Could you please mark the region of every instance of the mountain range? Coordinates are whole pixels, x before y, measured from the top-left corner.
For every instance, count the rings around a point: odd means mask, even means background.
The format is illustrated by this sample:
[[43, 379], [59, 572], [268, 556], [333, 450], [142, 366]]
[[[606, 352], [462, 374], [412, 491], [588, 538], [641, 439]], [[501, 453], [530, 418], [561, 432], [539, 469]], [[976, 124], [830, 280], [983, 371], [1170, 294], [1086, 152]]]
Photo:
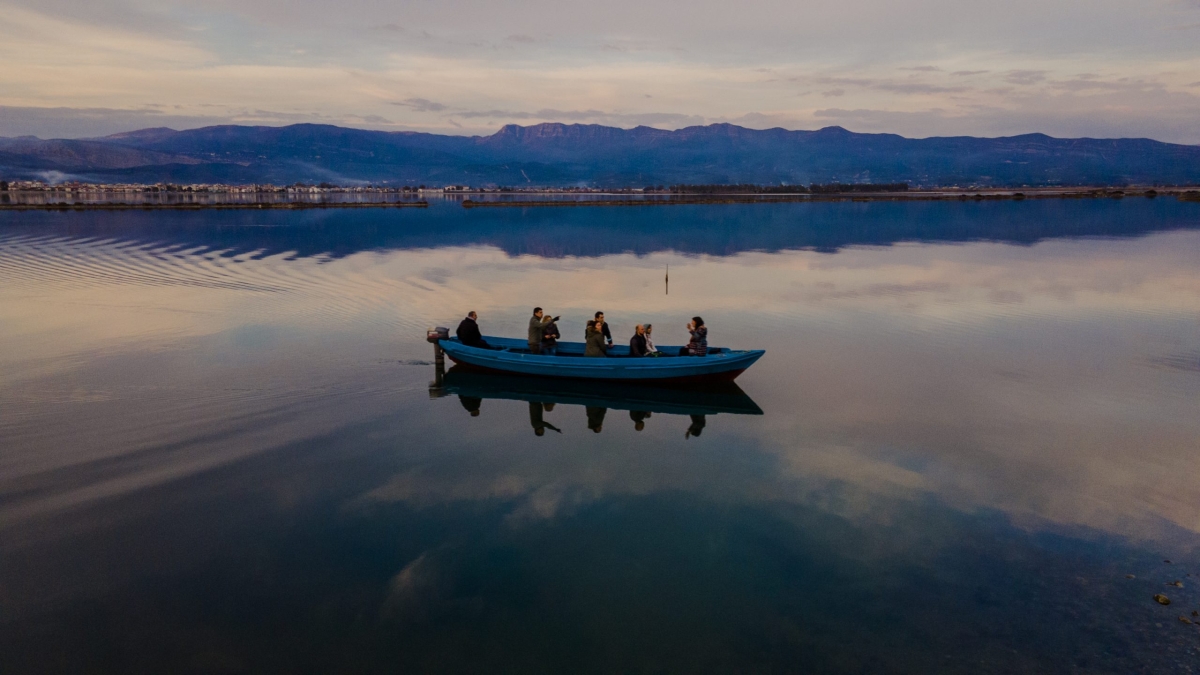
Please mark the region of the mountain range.
[[643, 187], [649, 185], [735, 183], [778, 184], [907, 182], [914, 186], [1160, 185], [1200, 184], [1200, 146], [1172, 144], [1146, 139], [1063, 139], [1037, 134], [997, 138], [957, 137], [906, 138], [895, 134], [861, 134], [833, 126], [814, 131], [756, 130], [723, 123], [669, 131], [646, 127], [625, 129], [595, 125], [546, 123], [530, 126], [507, 125], [490, 136], [457, 136], [410, 132], [387, 132], [308, 124], [279, 127], [224, 125], [182, 131], [154, 128], [91, 139], [0, 138], [0, 178], [156, 183], [307, 183], [415, 185]]

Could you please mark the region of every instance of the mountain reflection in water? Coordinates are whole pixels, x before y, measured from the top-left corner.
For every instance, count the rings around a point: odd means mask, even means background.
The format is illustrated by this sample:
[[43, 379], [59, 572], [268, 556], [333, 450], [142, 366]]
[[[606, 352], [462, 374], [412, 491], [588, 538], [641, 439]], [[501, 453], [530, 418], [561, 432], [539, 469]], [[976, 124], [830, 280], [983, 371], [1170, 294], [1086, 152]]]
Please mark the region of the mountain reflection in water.
[[[1200, 206], [1165, 200], [838, 204], [468, 213], [456, 207], [415, 214], [0, 213], [0, 673], [412, 672], [1187, 673], [1200, 655], [1200, 629], [1189, 619], [1200, 598]], [[619, 345], [647, 321], [660, 345], [684, 342], [689, 318], [704, 315], [712, 344], [768, 350], [732, 389], [658, 391], [487, 377], [452, 369], [430, 390], [429, 326], [454, 325], [471, 309], [488, 335], [524, 336], [532, 306], [558, 314], [564, 339], [579, 340], [586, 320], [602, 309]]]
[[722, 256], [748, 251], [814, 250], [832, 252], [848, 246], [942, 241], [947, 242], [992, 241], [1025, 244], [1061, 237], [1135, 237], [1153, 232], [1200, 228], [1200, 206], [1167, 198], [1149, 200], [1140, 198], [1117, 201], [1104, 199], [1012, 202], [862, 202], [757, 205], [681, 206], [663, 208], [573, 209], [534, 208], [466, 211], [455, 202], [434, 202], [428, 210], [398, 212], [382, 210], [279, 212], [229, 211], [193, 212], [52, 213], [32, 212], [6, 217], [4, 228], [10, 235], [69, 237], [88, 240], [115, 237], [132, 244], [171, 244], [182, 248], [202, 246], [223, 256], [288, 254], [300, 257], [343, 257], [366, 251], [437, 248], [451, 246], [492, 246], [511, 256], [532, 255], [549, 258], [602, 256], [629, 252], [642, 255], [660, 251]]

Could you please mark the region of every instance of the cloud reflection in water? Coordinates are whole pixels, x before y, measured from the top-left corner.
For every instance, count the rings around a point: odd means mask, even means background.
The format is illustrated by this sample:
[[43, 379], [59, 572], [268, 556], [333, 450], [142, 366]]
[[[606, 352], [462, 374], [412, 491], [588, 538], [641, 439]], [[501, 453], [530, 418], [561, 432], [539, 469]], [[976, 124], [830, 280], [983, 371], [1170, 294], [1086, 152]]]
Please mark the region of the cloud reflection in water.
[[[1141, 236], [1021, 242], [844, 242], [837, 254], [758, 245], [769, 227], [736, 235], [748, 212], [714, 210], [696, 228], [659, 226], [677, 240], [712, 241], [723, 213], [728, 256], [705, 251], [570, 249], [555, 258], [528, 254], [530, 240], [569, 242], [577, 231], [619, 231], [621, 213], [537, 217], [538, 231], [521, 235], [503, 218], [448, 247], [396, 246], [397, 232], [370, 220], [344, 237], [358, 244], [334, 254], [320, 241], [301, 257], [303, 227], [268, 245], [261, 231], [229, 226], [162, 228], [153, 242], [138, 217], [127, 232], [121, 220], [48, 221], [34, 234], [14, 220], [0, 228], [0, 436], [0, 561], [16, 580], [0, 599], [7, 616], [44, 618], [51, 634], [80, 634], [62, 622], [88, 596], [119, 617], [139, 601], [170, 633], [172, 596], [209, 630], [224, 631], [230, 615], [201, 596], [266, 587], [264, 607], [300, 606], [299, 619], [261, 617], [265, 624], [303, 636], [323, 625], [298, 598], [300, 587], [340, 612], [379, 618], [328, 643], [369, 645], [362, 653], [383, 657], [388, 630], [416, 653], [438, 653], [438, 634], [482, 645], [518, 625], [517, 645], [554, 636], [577, 649], [592, 645], [581, 628], [589, 616], [632, 652], [688, 662], [679, 644], [709, 659], [744, 659], [757, 649], [767, 663], [809, 641], [814, 669], [839, 670], [830, 658], [881, 671], [941, 667], [947, 645], [1012, 668], [1058, 668], [1099, 648], [1114, 651], [1114, 670], [1184, 653], [1177, 633], [1138, 633], [1162, 619], [1139, 603], [1162, 551], [1184, 566], [1199, 542], [1200, 377], [1185, 365], [1200, 349], [1200, 237], [1193, 227], [1143, 228]], [[716, 344], [765, 348], [768, 355], [738, 382], [765, 415], [709, 414], [701, 436], [684, 438], [695, 422], [687, 410], [656, 410], [642, 425], [610, 401], [601, 434], [589, 431], [587, 401], [561, 401], [541, 418], [563, 432], [534, 436], [527, 398], [482, 397], [474, 418], [452, 397], [429, 399], [430, 355], [422, 331], [476, 309], [486, 332], [519, 336], [533, 304], [560, 314], [567, 339], [597, 309], [605, 310], [618, 337], [651, 320], [659, 343], [681, 342], [683, 322], [702, 309]], [[1110, 203], [1099, 221], [1162, 224], [1162, 204]], [[1055, 205], [1061, 233], [1086, 230], [1100, 204]], [[746, 651], [732, 646], [753, 627], [777, 636]], [[249, 653], [271, 654], [279, 645], [251, 631]], [[670, 631], [679, 616], [695, 616], [693, 640]], [[1004, 627], [1042, 610], [1031, 634]], [[889, 650], [899, 659], [886, 669], [869, 660]], [[869, 605], [885, 618], [881, 627], [857, 613]], [[667, 263], [674, 283], [669, 297], [660, 288]], [[174, 579], [164, 590], [143, 580]]]

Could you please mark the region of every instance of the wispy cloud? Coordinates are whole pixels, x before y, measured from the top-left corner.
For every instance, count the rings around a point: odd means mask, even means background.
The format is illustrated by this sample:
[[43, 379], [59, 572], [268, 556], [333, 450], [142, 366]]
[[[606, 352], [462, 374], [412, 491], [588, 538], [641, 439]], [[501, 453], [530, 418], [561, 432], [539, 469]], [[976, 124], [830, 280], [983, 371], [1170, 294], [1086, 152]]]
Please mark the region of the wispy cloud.
[[[922, 94], [955, 93], [967, 91], [968, 87], [957, 85], [945, 85], [907, 79], [870, 78], [833, 76], [825, 76], [813, 78], [793, 78], [794, 81], [806, 81], [826, 85], [840, 85], [844, 87], [853, 87], [905, 94]], [[839, 91], [839, 89], [829, 91]]]
[[1013, 84], [1024, 85], [1028, 85], [1040, 83], [1046, 79], [1046, 71], [1042, 70], [1011, 70], [1005, 76], [1005, 81]]
[[402, 101], [391, 102], [392, 105], [410, 108], [418, 112], [441, 112], [447, 109], [446, 105], [423, 98], [409, 98]]
[[61, 17], [41, 13], [9, 5], [2, 7], [4, 18], [0, 23], [0, 58], [4, 63], [41, 66], [77, 64], [83, 62], [96, 62], [110, 64], [137, 64], [151, 61], [160, 65], [196, 66], [214, 60], [211, 53], [185, 41], [158, 37], [117, 27], [105, 27], [70, 19], [69, 15]]
[[627, 126], [639, 125], [675, 127], [702, 124], [706, 123], [706, 119], [700, 116], [674, 113], [651, 112], [637, 113], [627, 113], [609, 112], [595, 109], [583, 110], [569, 110], [543, 109], [535, 111], [526, 111], [493, 109], [456, 112], [454, 116], [465, 119], [582, 122]]

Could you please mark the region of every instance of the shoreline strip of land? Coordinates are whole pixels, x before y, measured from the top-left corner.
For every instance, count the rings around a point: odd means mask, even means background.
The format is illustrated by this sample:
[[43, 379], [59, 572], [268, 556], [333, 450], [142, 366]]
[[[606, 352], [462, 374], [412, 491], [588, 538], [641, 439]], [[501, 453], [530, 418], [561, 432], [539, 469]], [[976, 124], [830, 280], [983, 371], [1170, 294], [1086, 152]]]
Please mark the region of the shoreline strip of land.
[[465, 199], [462, 203], [463, 208], [523, 208], [601, 206], [660, 206], [683, 205], [760, 204], [818, 202], [930, 201], [1019, 201], [1027, 199], [1150, 198], [1173, 196], [1182, 201], [1200, 201], [1200, 191], [1188, 190], [1159, 191], [1151, 189], [1139, 191], [1107, 190], [1086, 190], [1054, 191], [1036, 190], [986, 193], [978, 192], [914, 192], [801, 194], [787, 195], [762, 194], [713, 195], [632, 199], [596, 199], [494, 200], [480, 201]]
[[295, 202], [261, 203], [163, 204], [115, 203], [58, 203], [36, 204], [0, 204], [0, 211], [82, 211], [99, 210], [103, 211], [148, 210], [190, 211], [201, 210], [294, 210], [346, 208], [426, 208], [430, 205], [426, 201], [407, 202], [331, 203], [313, 203]]

